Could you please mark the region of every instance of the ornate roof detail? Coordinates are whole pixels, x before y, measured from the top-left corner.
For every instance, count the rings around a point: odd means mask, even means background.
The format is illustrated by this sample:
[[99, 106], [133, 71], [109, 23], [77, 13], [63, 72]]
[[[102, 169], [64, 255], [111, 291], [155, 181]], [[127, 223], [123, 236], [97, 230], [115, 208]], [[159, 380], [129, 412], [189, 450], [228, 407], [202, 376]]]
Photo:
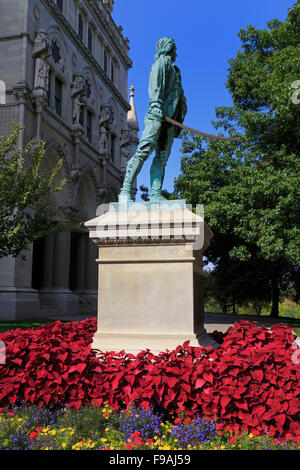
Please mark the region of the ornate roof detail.
[[104, 5], [108, 10], [110, 14], [112, 13], [114, 6], [114, 0], [102, 0], [102, 1]]
[[134, 101], [134, 92], [135, 90], [133, 86], [132, 85], [129, 89], [130, 93], [130, 109], [127, 114], [127, 119], [128, 127], [132, 130], [139, 131], [139, 127], [137, 117]]

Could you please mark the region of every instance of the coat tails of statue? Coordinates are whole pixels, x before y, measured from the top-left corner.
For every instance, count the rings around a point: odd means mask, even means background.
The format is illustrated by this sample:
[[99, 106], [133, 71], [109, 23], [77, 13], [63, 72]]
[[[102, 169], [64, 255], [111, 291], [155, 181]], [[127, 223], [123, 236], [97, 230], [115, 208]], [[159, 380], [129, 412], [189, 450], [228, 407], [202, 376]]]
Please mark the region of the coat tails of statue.
[[144, 120], [145, 127], [137, 150], [128, 163], [122, 189], [119, 195], [119, 202], [131, 201], [132, 186], [145, 161], [155, 149], [155, 155], [150, 169], [151, 201], [158, 202], [166, 200], [161, 194], [166, 164], [170, 154], [174, 138], [179, 136], [180, 129], [166, 121], [164, 117], [168, 117], [182, 123], [187, 111], [186, 101], [182, 87], [180, 69], [173, 64], [177, 56], [175, 43], [172, 38], [164, 37], [159, 40], [156, 45], [157, 53], [155, 57], [155, 61], [151, 69], [149, 83], [149, 109]]

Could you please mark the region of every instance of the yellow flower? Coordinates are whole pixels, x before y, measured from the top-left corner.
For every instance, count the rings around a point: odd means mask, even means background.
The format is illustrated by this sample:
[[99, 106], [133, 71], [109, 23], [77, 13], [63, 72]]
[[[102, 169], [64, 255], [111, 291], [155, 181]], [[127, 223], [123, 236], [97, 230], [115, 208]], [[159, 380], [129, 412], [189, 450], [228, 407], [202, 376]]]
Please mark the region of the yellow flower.
[[252, 439], [254, 437], [252, 433], [250, 433], [248, 437], [250, 438], [248, 439]]
[[63, 443], [61, 444], [64, 449], [66, 447], [66, 443]]

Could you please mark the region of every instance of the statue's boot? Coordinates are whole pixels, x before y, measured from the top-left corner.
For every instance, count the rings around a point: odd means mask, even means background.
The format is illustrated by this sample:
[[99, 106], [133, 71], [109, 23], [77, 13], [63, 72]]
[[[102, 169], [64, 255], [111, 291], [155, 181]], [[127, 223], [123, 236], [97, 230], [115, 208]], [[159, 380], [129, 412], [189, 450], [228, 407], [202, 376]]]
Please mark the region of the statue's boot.
[[164, 178], [165, 170], [165, 164], [164, 160], [162, 156], [158, 157], [156, 156], [153, 160], [150, 171], [150, 177], [151, 191], [150, 202], [164, 202], [168, 200], [162, 196], [162, 186]]
[[136, 152], [133, 156], [129, 161], [127, 167], [125, 176], [122, 188], [118, 197], [119, 202], [135, 202], [131, 199], [132, 187], [134, 181], [141, 169], [144, 161], [143, 156]]

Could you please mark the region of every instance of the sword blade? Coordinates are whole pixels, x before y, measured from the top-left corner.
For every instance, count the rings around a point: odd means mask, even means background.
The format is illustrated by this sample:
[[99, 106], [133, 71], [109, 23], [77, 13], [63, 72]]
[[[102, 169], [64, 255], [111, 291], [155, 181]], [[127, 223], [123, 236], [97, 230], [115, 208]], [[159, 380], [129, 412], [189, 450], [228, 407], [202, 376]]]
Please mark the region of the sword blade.
[[241, 139], [239, 138], [235, 138], [227, 137], [217, 136], [210, 134], [205, 133], [189, 127], [182, 124], [168, 117], [164, 116], [164, 119], [171, 124], [175, 125], [176, 126], [189, 131], [195, 134], [199, 135], [212, 139], [216, 140], [229, 141], [238, 141]]

